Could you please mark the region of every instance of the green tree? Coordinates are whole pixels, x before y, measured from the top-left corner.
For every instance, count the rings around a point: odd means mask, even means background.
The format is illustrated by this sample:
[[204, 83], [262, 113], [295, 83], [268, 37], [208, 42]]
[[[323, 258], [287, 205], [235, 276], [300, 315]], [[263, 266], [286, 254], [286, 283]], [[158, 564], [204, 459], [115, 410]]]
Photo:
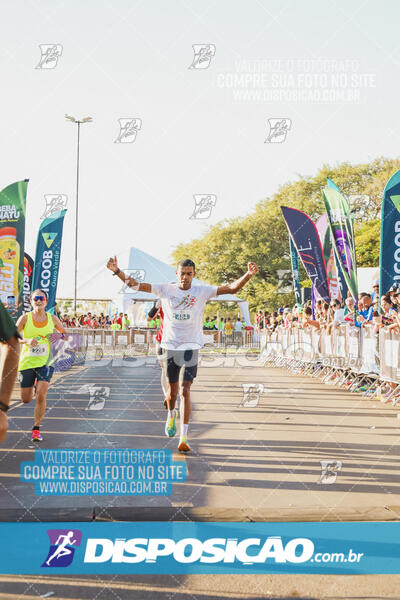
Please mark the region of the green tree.
[[[299, 176], [298, 180], [281, 186], [274, 195], [258, 203], [252, 213], [245, 217], [225, 220], [209, 228], [202, 238], [178, 246], [173, 253], [173, 262], [188, 257], [195, 260], [198, 278], [213, 284], [218, 284], [234, 281], [246, 271], [248, 261], [253, 260], [259, 265], [260, 274], [251, 280], [239, 295], [249, 301], [250, 310], [265, 308], [271, 310], [281, 303], [294, 304], [293, 293], [284, 294], [283, 289], [291, 283], [288, 233], [280, 207], [289, 206], [304, 211], [315, 221], [325, 210], [320, 190], [326, 185], [327, 177], [331, 178], [349, 199], [355, 221], [356, 247], [359, 266], [377, 266], [379, 254], [379, 220], [383, 190], [390, 176], [400, 168], [400, 160], [380, 157], [371, 162], [354, 165], [347, 162], [333, 166], [323, 165], [316, 175], [308, 177]], [[301, 266], [300, 279], [306, 279], [306, 274]]]
[[374, 219], [355, 226], [355, 243], [357, 254], [357, 265], [360, 267], [377, 267], [379, 264], [379, 255], [380, 251], [379, 247], [380, 231], [381, 223], [380, 219]]

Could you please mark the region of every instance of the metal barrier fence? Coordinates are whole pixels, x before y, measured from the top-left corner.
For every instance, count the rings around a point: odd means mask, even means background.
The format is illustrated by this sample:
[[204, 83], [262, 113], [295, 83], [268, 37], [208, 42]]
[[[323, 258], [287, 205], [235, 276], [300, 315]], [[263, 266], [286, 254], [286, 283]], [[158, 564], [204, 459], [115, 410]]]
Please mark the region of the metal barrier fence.
[[[69, 328], [65, 330], [70, 334], [67, 340], [60, 340], [51, 343], [52, 363], [56, 371], [65, 371], [75, 366], [84, 365], [86, 360], [100, 360], [104, 358], [121, 358], [126, 361], [138, 356], [155, 354], [155, 349], [157, 330], [148, 328], [131, 328], [124, 331], [78, 328]], [[243, 348], [260, 348], [259, 336], [251, 331], [235, 332], [231, 335], [225, 335], [222, 331], [204, 332], [204, 344], [206, 349], [221, 348], [228, 350]]]
[[389, 384], [390, 397], [400, 391], [400, 335], [381, 327], [378, 333], [374, 333], [374, 326], [354, 327], [347, 323], [332, 328], [330, 332], [313, 328], [278, 329], [273, 332], [262, 332], [260, 343], [261, 351], [264, 355], [267, 363], [272, 363], [276, 366], [287, 366], [295, 372], [300, 372], [314, 376], [322, 376], [324, 382], [350, 386], [351, 391], [371, 391], [375, 393], [380, 384], [385, 382]]
[[[124, 331], [120, 331], [96, 329], [77, 328], [75, 329], [67, 329], [68, 333], [78, 334], [82, 336], [88, 348], [95, 347], [109, 348], [122, 347], [138, 347], [143, 346], [149, 348], [155, 345], [157, 330], [153, 328], [131, 328]], [[239, 332], [233, 332], [229, 336], [222, 331], [204, 331], [203, 333], [205, 346], [225, 347], [233, 345], [249, 347], [259, 347], [260, 343], [258, 339], [259, 336], [252, 331], [246, 331]]]

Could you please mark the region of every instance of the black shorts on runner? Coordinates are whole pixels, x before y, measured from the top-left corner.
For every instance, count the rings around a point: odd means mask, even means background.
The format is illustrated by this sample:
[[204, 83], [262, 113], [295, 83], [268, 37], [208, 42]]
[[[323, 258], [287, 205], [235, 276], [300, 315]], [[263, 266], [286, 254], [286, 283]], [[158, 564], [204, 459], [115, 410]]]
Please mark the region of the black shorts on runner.
[[181, 368], [184, 367], [184, 375], [183, 377], [184, 381], [190, 381], [192, 383], [197, 374], [198, 360], [198, 350], [165, 350], [165, 354], [167, 362], [167, 378], [170, 384], [179, 382], [179, 376]]
[[43, 381], [50, 382], [51, 379], [54, 372], [54, 367], [45, 365], [44, 366], [35, 368], [20, 370], [20, 382], [21, 388], [26, 388], [33, 387], [36, 379], [39, 383], [39, 381]]
[[0, 343], [6, 343], [12, 336], [21, 337], [18, 331], [15, 323], [1, 301], [0, 302]]

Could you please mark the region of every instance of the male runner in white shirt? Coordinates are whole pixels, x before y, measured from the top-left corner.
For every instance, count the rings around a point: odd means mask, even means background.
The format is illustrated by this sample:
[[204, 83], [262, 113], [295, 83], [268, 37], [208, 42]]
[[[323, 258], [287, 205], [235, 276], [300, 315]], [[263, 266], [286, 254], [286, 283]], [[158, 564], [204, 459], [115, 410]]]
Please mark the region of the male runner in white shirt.
[[230, 284], [220, 286], [201, 284], [192, 285], [192, 281], [195, 276], [195, 263], [189, 259], [179, 261], [176, 272], [177, 278], [177, 283], [161, 283], [151, 284], [137, 281], [131, 277], [127, 277], [118, 267], [117, 257], [108, 259], [107, 267], [131, 288], [160, 296], [164, 317], [164, 325], [161, 346], [166, 351], [168, 388], [166, 399], [168, 407], [168, 415], [165, 427], [165, 432], [168, 437], [176, 436], [176, 421], [177, 413], [175, 406], [179, 390], [179, 373], [182, 367], [185, 367], [181, 393], [183, 400], [183, 410], [181, 416], [181, 429], [178, 450], [184, 452], [190, 451], [187, 436], [189, 420], [191, 411], [190, 388], [197, 374], [198, 352], [203, 345], [203, 316], [206, 302], [216, 296], [226, 294], [236, 294], [259, 270], [255, 263], [249, 262], [247, 271], [241, 278]]

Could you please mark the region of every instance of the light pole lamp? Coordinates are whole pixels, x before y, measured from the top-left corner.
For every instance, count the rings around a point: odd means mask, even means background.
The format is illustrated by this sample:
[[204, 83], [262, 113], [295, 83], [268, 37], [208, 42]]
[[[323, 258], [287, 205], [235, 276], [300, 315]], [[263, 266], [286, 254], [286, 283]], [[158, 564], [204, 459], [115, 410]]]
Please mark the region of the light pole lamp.
[[79, 120], [74, 117], [69, 115], [65, 115], [65, 118], [70, 121], [77, 124], [77, 165], [76, 188], [76, 206], [75, 229], [75, 268], [74, 291], [74, 312], [76, 315], [77, 303], [77, 262], [78, 240], [78, 211], [79, 189], [79, 159], [80, 137], [80, 125], [83, 123], [87, 123], [92, 121], [92, 117], [86, 117]]

